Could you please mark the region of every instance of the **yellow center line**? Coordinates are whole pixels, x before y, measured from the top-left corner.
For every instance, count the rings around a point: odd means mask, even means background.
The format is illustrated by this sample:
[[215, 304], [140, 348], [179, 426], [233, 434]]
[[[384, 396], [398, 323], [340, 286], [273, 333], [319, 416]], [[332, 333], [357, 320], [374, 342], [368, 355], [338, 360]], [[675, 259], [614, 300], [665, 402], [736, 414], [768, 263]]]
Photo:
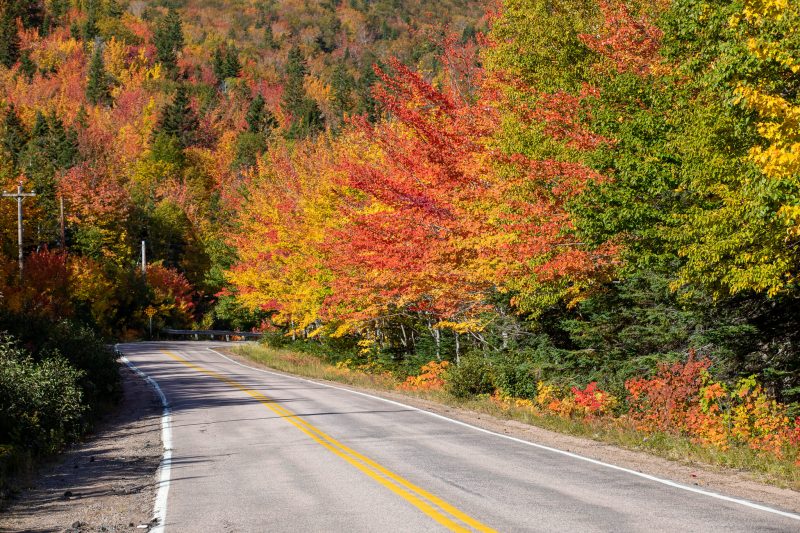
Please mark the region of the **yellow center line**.
[[451, 519], [454, 518], [481, 532], [491, 532], [496, 531], [476, 520], [443, 500], [396, 474], [373, 460], [346, 446], [288, 409], [260, 392], [250, 389], [228, 377], [188, 361], [170, 351], [162, 350], [164, 354], [188, 367], [221, 381], [251, 396], [276, 414], [290, 423], [313, 440], [407, 501], [438, 523], [452, 531], [466, 532], [471, 530]]

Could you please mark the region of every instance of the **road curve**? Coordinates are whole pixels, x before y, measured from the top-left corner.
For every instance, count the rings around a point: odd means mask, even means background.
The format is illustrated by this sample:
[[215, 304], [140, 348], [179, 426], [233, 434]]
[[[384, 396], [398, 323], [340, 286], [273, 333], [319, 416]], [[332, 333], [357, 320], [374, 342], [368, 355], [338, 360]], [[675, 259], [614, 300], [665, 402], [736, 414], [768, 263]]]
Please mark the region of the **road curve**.
[[304, 380], [241, 366], [213, 351], [215, 343], [175, 342], [123, 344], [118, 347], [131, 363], [158, 383], [170, 406], [172, 450], [165, 528], [168, 533], [208, 531], [228, 532], [405, 531], [615, 531], [670, 531], [715, 532], [800, 531], [800, 520], [789, 513], [783, 515], [700, 494], [456, 424], [401, 405]]

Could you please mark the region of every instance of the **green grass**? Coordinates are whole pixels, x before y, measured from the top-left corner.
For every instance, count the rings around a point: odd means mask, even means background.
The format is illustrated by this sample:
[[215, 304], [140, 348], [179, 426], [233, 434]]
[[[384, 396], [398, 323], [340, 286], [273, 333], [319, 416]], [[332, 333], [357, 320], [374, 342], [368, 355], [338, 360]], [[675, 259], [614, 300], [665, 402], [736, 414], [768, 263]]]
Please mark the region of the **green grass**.
[[503, 408], [485, 396], [462, 400], [442, 391], [400, 391], [396, 389], [400, 381], [389, 373], [374, 374], [361, 371], [337, 367], [324, 361], [318, 356], [285, 349], [278, 349], [256, 344], [248, 344], [230, 350], [234, 353], [276, 370], [311, 378], [327, 380], [379, 391], [383, 390], [436, 402], [448, 406], [462, 408], [504, 419], [514, 420], [553, 431], [606, 443], [632, 450], [640, 451], [685, 464], [701, 464], [714, 467], [721, 467], [747, 473], [757, 481], [795, 490], [800, 490], [800, 468], [787, 461], [760, 454], [746, 447], [733, 447], [727, 450], [706, 447], [692, 442], [689, 438], [663, 433], [642, 433], [616, 419], [603, 419], [592, 422], [536, 413], [530, 410], [513, 407]]

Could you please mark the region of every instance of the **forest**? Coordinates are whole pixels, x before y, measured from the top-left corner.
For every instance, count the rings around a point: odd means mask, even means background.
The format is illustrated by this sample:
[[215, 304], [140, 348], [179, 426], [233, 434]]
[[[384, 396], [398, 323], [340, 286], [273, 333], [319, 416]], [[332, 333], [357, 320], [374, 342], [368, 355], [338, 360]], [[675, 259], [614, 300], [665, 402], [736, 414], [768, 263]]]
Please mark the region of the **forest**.
[[[17, 202], [0, 201], [0, 330], [7, 331], [0, 353], [0, 452], [36, 454], [55, 449], [89, 427], [93, 412], [115, 392], [114, 359], [102, 342], [147, 338], [149, 308], [157, 331], [164, 327], [264, 331], [268, 343], [310, 353], [343, 367], [399, 376], [406, 388], [445, 387], [458, 397], [489, 396], [501, 404], [527, 405], [568, 418], [626, 417], [642, 430], [676, 433], [713, 447], [742, 446], [800, 463], [800, 8], [789, 0], [441, 0], [233, 0], [3, 0], [0, 21], [0, 180], [5, 191], [36, 191], [24, 204], [24, 270], [17, 265]], [[19, 423], [20, 395], [49, 415]], [[143, 273], [140, 251], [143, 241], [148, 259]], [[69, 417], [53, 414], [69, 404]]]

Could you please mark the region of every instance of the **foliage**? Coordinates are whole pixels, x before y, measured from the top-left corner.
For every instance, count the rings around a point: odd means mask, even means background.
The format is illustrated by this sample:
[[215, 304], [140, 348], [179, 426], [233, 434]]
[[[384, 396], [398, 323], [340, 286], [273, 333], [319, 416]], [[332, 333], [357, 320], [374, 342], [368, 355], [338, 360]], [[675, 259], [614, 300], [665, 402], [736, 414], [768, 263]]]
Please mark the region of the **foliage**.
[[81, 419], [84, 408], [81, 391], [77, 383], [83, 373], [72, 368], [63, 358], [55, 355], [36, 362], [12, 339], [6, 336], [0, 340], [0, 442], [35, 455], [53, 454], [79, 435], [81, 427]]
[[459, 363], [448, 370], [446, 374], [445, 389], [447, 392], [458, 398], [466, 398], [481, 394], [488, 394], [493, 392], [494, 388], [492, 380], [492, 371], [488, 361], [480, 354], [470, 354], [460, 359]]
[[407, 391], [428, 390], [439, 390], [443, 388], [445, 384], [445, 377], [448, 371], [449, 361], [431, 361], [420, 368], [418, 376], [410, 376], [402, 383], [398, 385], [398, 389]]
[[707, 370], [711, 363], [708, 359], [696, 361], [691, 358], [685, 363], [677, 363], [671, 366], [663, 365], [653, 378], [632, 380], [625, 384], [629, 392], [630, 417], [641, 431], [674, 432], [689, 436], [702, 444], [725, 449], [735, 444], [747, 446], [754, 450], [781, 458], [788, 454], [790, 459], [800, 462], [800, 451], [797, 447], [797, 422], [790, 419], [787, 406], [771, 399], [753, 377], [743, 378], [731, 387], [712, 379]]
[[87, 82], [86, 95], [88, 101], [94, 105], [108, 104], [111, 96], [108, 75], [105, 70], [102, 48], [96, 45], [89, 68], [89, 74]]

